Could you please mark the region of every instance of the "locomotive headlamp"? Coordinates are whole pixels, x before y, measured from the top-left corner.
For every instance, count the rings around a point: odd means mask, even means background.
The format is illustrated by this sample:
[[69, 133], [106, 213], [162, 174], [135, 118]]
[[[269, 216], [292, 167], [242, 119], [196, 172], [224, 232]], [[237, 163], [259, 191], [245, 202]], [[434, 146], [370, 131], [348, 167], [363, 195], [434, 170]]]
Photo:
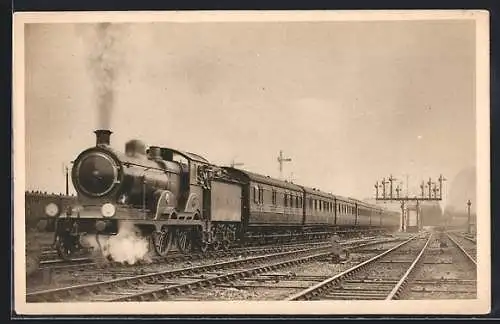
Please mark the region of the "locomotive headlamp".
[[103, 217], [111, 217], [115, 215], [116, 209], [114, 205], [110, 203], [105, 203], [101, 208], [101, 213]]
[[45, 206], [45, 212], [47, 216], [54, 217], [59, 213], [59, 207], [54, 203], [50, 203]]

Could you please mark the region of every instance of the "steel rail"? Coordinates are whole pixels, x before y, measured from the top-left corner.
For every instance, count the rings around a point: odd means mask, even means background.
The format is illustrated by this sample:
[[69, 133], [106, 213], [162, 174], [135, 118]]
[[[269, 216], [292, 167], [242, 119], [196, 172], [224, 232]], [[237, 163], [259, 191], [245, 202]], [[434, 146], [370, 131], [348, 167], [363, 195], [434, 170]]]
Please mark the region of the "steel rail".
[[465, 239], [475, 244], [477, 244], [477, 240], [470, 237], [464, 236], [464, 240]]
[[459, 236], [459, 237], [469, 241], [475, 244], [477, 243], [476, 239], [471, 237], [466, 234], [460, 233], [461, 234], [457, 233], [454, 233], [454, 235]]
[[399, 298], [400, 295], [406, 285], [406, 284], [411, 273], [415, 270], [418, 263], [422, 260], [422, 256], [423, 256], [432, 238], [432, 234], [431, 234], [423, 247], [420, 252], [407, 270], [403, 275], [395, 286], [391, 291], [386, 298], [386, 300], [390, 300]]
[[[80, 265], [87, 262], [92, 261], [92, 258], [87, 257], [83, 257], [81, 258], [75, 258], [68, 260], [59, 259], [43, 260], [39, 262], [40, 268], [46, 268], [46, 267], [56, 265], [54, 266], [61, 265], [67, 265], [71, 264]], [[41, 267], [44, 266], [46, 266], [45, 267]]]
[[286, 301], [305, 300], [318, 295], [323, 291], [327, 289], [339, 281], [349, 276], [350, 276], [369, 265], [370, 265], [384, 256], [396, 250], [412, 241], [419, 236], [415, 235], [401, 243], [373, 257], [342, 272], [319, 283], [293, 295], [285, 299]]
[[460, 244], [447, 233], [446, 235], [455, 246], [466, 256], [467, 260], [469, 260], [474, 266], [478, 266], [477, 265], [476, 259], [471, 256]]

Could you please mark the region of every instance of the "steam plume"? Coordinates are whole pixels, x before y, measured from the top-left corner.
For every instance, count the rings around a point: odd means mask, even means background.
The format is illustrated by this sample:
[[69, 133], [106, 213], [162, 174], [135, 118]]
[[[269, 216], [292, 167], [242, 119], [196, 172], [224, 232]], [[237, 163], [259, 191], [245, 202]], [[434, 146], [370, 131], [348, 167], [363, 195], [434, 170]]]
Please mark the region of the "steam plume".
[[112, 111], [113, 111], [116, 92], [116, 82], [119, 70], [122, 63], [121, 51], [119, 49], [119, 42], [122, 38], [123, 28], [119, 25], [108, 23], [100, 23], [95, 26], [91, 37], [86, 39], [91, 49], [88, 58], [88, 65], [92, 80], [96, 97], [96, 104], [98, 108], [99, 128], [104, 129], [110, 129], [111, 125]]
[[117, 235], [109, 236], [99, 236], [100, 250], [94, 235], [89, 235], [85, 237], [84, 244], [88, 246], [92, 246], [98, 255], [96, 256], [105, 258], [117, 262], [132, 265], [141, 262], [149, 263], [152, 261], [149, 251], [149, 242], [147, 238], [141, 236], [139, 231], [133, 224], [121, 224]]

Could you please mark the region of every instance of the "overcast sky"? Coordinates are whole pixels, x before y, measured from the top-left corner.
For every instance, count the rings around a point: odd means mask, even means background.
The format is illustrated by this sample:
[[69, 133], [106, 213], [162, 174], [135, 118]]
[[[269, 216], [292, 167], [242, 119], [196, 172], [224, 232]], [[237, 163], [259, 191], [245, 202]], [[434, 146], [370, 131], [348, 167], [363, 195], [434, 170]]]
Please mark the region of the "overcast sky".
[[122, 148], [128, 139], [139, 138], [150, 144], [172, 147], [197, 153], [217, 164], [229, 164], [233, 159], [244, 164], [245, 169], [275, 177], [279, 176], [278, 154], [281, 149], [293, 161], [284, 165], [284, 175], [295, 182], [339, 194], [362, 198], [374, 196], [374, 182], [391, 173], [402, 181], [409, 173], [410, 191], [419, 193], [418, 185], [423, 178], [437, 178], [441, 172], [452, 181], [459, 172], [475, 167], [475, 109], [474, 105], [475, 33], [473, 21], [395, 21], [387, 22], [189, 23], [137, 23], [110, 27], [108, 31], [112, 41], [103, 45], [94, 24], [39, 24], [26, 26], [26, 135], [27, 189], [64, 192], [63, 165], [74, 159], [79, 152], [95, 143], [93, 130], [101, 126], [96, 79], [100, 77], [89, 63], [97, 48], [105, 48], [114, 70], [112, 83], [113, 99], [109, 116], [113, 145]]

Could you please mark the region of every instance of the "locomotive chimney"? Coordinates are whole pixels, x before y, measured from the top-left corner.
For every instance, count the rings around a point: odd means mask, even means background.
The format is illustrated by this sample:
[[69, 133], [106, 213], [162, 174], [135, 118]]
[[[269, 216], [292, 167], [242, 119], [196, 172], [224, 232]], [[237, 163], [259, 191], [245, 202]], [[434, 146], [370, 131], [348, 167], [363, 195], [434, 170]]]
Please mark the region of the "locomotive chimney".
[[112, 133], [110, 130], [106, 130], [102, 129], [101, 130], [97, 130], [93, 132], [96, 134], [96, 146], [107, 145], [109, 146], [110, 144], [110, 137]]

